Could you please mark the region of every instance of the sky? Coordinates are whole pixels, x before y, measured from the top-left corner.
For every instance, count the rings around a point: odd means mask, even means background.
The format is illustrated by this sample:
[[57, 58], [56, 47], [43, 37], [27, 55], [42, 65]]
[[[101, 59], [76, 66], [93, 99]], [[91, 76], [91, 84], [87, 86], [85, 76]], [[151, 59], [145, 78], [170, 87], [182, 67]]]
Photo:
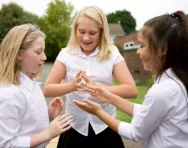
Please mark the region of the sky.
[[[75, 12], [79, 10], [83, 7], [85, 6], [94, 5], [99, 7], [107, 14], [114, 12], [118, 10], [124, 10], [124, 9], [130, 12], [131, 14], [135, 19], [137, 24], [136, 29], [139, 30], [142, 26], [144, 22], [153, 17], [166, 13], [171, 13], [176, 11], [177, 10], [181, 10], [188, 14], [188, 0], [66, 0], [64, 1], [69, 2], [73, 5], [74, 9], [74, 13]], [[2, 4], [6, 4], [10, 2], [14, 2], [23, 7], [23, 9], [27, 11], [35, 14], [39, 16], [41, 16], [45, 14], [45, 10], [47, 9], [49, 1], [50, 2], [54, 0], [0, 0], [0, 6], [1, 8]]]

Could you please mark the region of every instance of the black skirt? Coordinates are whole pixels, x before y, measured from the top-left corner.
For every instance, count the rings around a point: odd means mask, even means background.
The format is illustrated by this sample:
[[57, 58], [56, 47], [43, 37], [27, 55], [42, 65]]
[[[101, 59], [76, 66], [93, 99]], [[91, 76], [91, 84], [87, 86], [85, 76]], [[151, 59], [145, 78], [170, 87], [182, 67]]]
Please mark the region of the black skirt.
[[124, 145], [120, 135], [108, 127], [103, 131], [100, 133], [96, 135], [93, 130], [90, 124], [89, 125], [89, 131], [88, 136], [85, 136], [79, 133], [75, 130], [72, 128], [64, 133], [60, 135], [57, 148], [124, 148]]

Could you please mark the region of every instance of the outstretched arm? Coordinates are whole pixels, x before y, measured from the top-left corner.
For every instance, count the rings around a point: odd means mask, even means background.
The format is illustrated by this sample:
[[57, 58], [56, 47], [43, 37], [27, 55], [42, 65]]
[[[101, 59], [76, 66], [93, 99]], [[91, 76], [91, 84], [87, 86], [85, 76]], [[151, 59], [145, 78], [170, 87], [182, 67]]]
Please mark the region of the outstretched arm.
[[[95, 115], [104, 122], [111, 128], [117, 132], [122, 136], [129, 139], [137, 141], [139, 141], [143, 140], [153, 133], [156, 129], [160, 126], [169, 110], [173, 110], [175, 106], [175, 104], [173, 104], [169, 105], [169, 100], [165, 98], [167, 98], [174, 97], [164, 88], [163, 87], [163, 91], [159, 85], [158, 88], [157, 88], [148, 94], [146, 96], [144, 102], [139, 108], [139, 112], [135, 113], [131, 123], [121, 122], [119, 120], [115, 119], [108, 114], [108, 113], [104, 112], [99, 104], [93, 102], [88, 100], [84, 100], [84, 102], [79, 102], [75, 100], [74, 99], [74, 103], [82, 109], [86, 111]], [[132, 114], [135, 112], [137, 104], [136, 106], [134, 103]], [[128, 104], [124, 104], [124, 108], [126, 108]]]

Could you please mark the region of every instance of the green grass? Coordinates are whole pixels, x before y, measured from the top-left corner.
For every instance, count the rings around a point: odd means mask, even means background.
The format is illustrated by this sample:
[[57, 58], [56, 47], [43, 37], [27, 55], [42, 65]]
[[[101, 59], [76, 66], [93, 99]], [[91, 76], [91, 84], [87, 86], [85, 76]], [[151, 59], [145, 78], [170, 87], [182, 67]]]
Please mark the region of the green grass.
[[[146, 86], [137, 86], [138, 91], [138, 95], [137, 98], [133, 99], [130, 99], [128, 100], [134, 103], [142, 104], [144, 97], [148, 89]], [[117, 114], [116, 112], [117, 119], [121, 120], [122, 121], [129, 122], [130, 124], [132, 117], [129, 116], [123, 112], [121, 110], [117, 109]], [[117, 83], [116, 81], [115, 84]]]

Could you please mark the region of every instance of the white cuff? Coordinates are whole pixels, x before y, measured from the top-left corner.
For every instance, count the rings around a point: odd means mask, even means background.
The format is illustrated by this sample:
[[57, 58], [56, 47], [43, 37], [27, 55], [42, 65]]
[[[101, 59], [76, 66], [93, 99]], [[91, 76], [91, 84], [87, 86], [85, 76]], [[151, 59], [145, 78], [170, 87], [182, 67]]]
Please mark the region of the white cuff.
[[17, 137], [16, 143], [16, 147], [23, 148], [29, 148], [31, 146], [30, 137], [28, 136], [23, 136], [21, 137]]
[[131, 135], [132, 125], [130, 123], [124, 122], [120, 122], [118, 129], [119, 136], [120, 135], [124, 137], [124, 138], [131, 139]]

